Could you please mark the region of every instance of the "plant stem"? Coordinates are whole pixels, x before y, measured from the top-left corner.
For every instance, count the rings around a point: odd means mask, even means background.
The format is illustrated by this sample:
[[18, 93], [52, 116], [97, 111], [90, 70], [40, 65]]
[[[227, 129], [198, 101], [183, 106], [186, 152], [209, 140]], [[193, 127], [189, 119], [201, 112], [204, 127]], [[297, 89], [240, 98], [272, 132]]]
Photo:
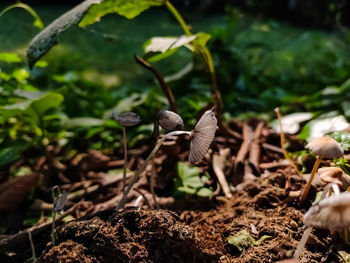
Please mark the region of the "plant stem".
[[141, 166], [135, 173], [135, 174], [132, 180], [129, 184], [128, 187], [123, 195], [121, 200], [115, 210], [117, 211], [122, 208], [123, 208], [126, 202], [126, 198], [128, 194], [132, 188], [139, 178], [139, 176], [145, 169], [148, 163], [153, 157], [157, 151], [161, 146], [166, 139], [171, 136], [175, 136], [183, 134], [188, 134], [189, 136], [192, 132], [184, 131], [173, 131], [163, 136], [157, 143], [152, 151]]
[[36, 254], [35, 250], [35, 246], [32, 238], [32, 234], [31, 231], [28, 231], [28, 237], [30, 242], [32, 253], [32, 262], [35, 263], [37, 262]]
[[192, 34], [183, 18], [182, 17], [175, 7], [168, 1], [167, 2], [166, 0], [165, 5], [167, 8], [172, 14], [179, 23], [181, 26], [186, 35], [188, 36], [192, 35]]
[[[200, 55], [200, 57], [206, 65], [207, 66], [210, 73], [211, 80], [212, 84], [212, 91], [214, 96], [216, 107], [216, 109], [219, 120], [221, 120], [221, 115], [223, 110], [223, 106], [222, 97], [220, 92], [218, 88], [213, 60], [211, 54], [209, 50], [206, 46], [202, 46], [195, 43], [197, 42], [193, 42], [193, 45], [195, 49], [195, 52]], [[168, 0], [164, 3], [167, 8], [172, 14], [178, 22], [182, 28], [185, 34], [188, 36], [192, 35], [192, 33], [184, 20], [180, 14], [174, 6]]]
[[150, 178], [150, 187], [153, 200], [156, 208], [159, 209], [160, 209], [160, 207], [157, 201], [154, 188], [155, 184], [155, 178], [156, 172], [154, 160], [154, 156], [153, 155], [152, 162], [152, 166]]
[[126, 174], [128, 162], [127, 153], [127, 141], [126, 132], [126, 128], [127, 127], [123, 126], [123, 138], [124, 154], [124, 158], [123, 175], [123, 194], [125, 194], [126, 182]]
[[275, 112], [276, 114], [279, 122], [280, 130], [280, 142], [281, 148], [283, 152], [283, 154], [286, 160], [288, 160], [291, 165], [294, 169], [299, 175], [303, 175], [302, 174], [294, 163], [289, 157], [287, 152], [284, 146], [285, 142], [285, 136], [283, 131], [282, 122], [282, 118], [278, 107], [277, 109], [276, 107]]
[[56, 212], [54, 209], [53, 214], [53, 216], [51, 228], [51, 234], [52, 244], [54, 247], [55, 243], [55, 222], [56, 216]]
[[309, 179], [304, 189], [301, 193], [300, 197], [299, 198], [299, 202], [302, 204], [305, 200], [309, 191], [310, 188], [315, 175], [318, 167], [319, 167], [320, 163], [322, 159], [322, 158], [319, 154], [314, 165]]

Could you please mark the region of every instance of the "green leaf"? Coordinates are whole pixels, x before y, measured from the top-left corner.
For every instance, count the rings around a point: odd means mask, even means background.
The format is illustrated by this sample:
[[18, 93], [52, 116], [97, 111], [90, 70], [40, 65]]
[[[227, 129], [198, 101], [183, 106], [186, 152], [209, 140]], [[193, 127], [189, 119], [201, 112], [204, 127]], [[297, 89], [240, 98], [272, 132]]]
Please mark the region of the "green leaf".
[[239, 232], [234, 236], [229, 236], [228, 241], [228, 243], [235, 246], [240, 251], [241, 251], [245, 248], [243, 247], [248, 247], [252, 245], [256, 246], [260, 246], [266, 239], [271, 239], [272, 237], [273, 236], [263, 235], [259, 240], [255, 241], [254, 239], [249, 233], [244, 230], [243, 230]]
[[0, 108], [1, 114], [7, 117], [15, 116], [23, 113], [31, 116], [36, 123], [39, 121], [40, 116], [44, 115], [44, 113], [50, 109], [58, 107], [63, 101], [64, 97], [60, 94], [55, 92], [33, 91], [16, 90], [15, 93], [18, 96], [24, 98], [24, 100], [14, 104], [6, 105]]
[[100, 20], [101, 17], [107, 14], [112, 13], [116, 13], [129, 19], [131, 19], [137, 16], [144, 11], [151, 7], [156, 6], [162, 6], [165, 2], [165, 0], [103, 0], [100, 4], [92, 6], [82, 20], [78, 26], [84, 27], [88, 25], [92, 24]]
[[210, 197], [213, 193], [213, 191], [207, 188], [203, 187], [204, 188], [200, 188], [197, 192], [196, 194], [201, 197]]
[[185, 36], [187, 35], [183, 35], [179, 37], [154, 37], [147, 41], [144, 45], [144, 50], [146, 53], [153, 52], [159, 52], [163, 53], [169, 51], [169, 50], [178, 48], [187, 44], [197, 38], [197, 35]]
[[20, 57], [19, 58], [18, 54], [14, 53], [0, 53], [0, 61], [2, 61], [8, 63], [17, 63], [22, 61]]
[[301, 132], [298, 136], [301, 139], [305, 140], [310, 141], [318, 137], [320, 137], [332, 132], [338, 131], [342, 131], [343, 130], [349, 126], [349, 124], [346, 120], [343, 115], [338, 115], [338, 113], [336, 112], [330, 112], [325, 114], [324, 114], [315, 119], [312, 120], [306, 124]]
[[0, 149], [0, 167], [10, 163], [20, 158], [21, 156], [20, 154], [29, 147], [29, 144], [24, 142], [19, 142], [21, 143], [16, 143], [15, 145]]
[[201, 197], [208, 197], [212, 195], [212, 190], [209, 189], [204, 187], [205, 183], [208, 179], [206, 175], [201, 178], [200, 176], [200, 172], [199, 168], [182, 162], [178, 162], [178, 176], [179, 176], [176, 181], [177, 190], [189, 194], [195, 194]]
[[329, 136], [334, 139], [340, 144], [342, 149], [345, 151], [349, 149], [350, 147], [350, 134], [349, 132], [341, 131], [339, 132], [335, 132], [330, 134]]
[[80, 22], [86, 12], [91, 5], [96, 3], [100, 3], [101, 0], [86, 0], [77, 6], [62, 15], [53, 22], [37, 35], [33, 39], [30, 43], [27, 52], [28, 63], [30, 68], [32, 68], [36, 62], [54, 46], [57, 42], [58, 36], [72, 26]]

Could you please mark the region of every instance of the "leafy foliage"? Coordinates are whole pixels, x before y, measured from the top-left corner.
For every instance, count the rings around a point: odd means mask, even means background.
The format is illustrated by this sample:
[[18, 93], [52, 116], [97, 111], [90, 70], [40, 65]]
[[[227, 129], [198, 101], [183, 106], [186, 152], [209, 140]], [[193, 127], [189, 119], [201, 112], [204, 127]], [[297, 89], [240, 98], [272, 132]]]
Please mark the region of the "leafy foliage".
[[233, 236], [229, 236], [228, 241], [229, 244], [233, 245], [240, 251], [244, 250], [243, 249], [252, 245], [256, 246], [260, 246], [265, 240], [273, 238], [271, 237], [273, 236], [264, 235], [258, 240], [256, 241], [249, 233], [244, 230], [242, 230], [235, 235]]
[[205, 183], [209, 178], [205, 175], [201, 177], [200, 174], [199, 168], [182, 162], [178, 162], [178, 167], [177, 165], [178, 172], [178, 176], [175, 181], [176, 187], [178, 191], [184, 192], [188, 194], [195, 194], [202, 197], [207, 197], [211, 195], [213, 190], [209, 190], [211, 189], [205, 187]]
[[92, 6], [87, 14], [84, 18], [79, 25], [83, 27], [96, 22], [103, 16], [110, 13], [116, 13], [129, 19], [131, 19], [137, 16], [144, 11], [149, 8], [153, 6], [160, 6], [164, 4], [165, 0], [103, 0], [100, 4]]

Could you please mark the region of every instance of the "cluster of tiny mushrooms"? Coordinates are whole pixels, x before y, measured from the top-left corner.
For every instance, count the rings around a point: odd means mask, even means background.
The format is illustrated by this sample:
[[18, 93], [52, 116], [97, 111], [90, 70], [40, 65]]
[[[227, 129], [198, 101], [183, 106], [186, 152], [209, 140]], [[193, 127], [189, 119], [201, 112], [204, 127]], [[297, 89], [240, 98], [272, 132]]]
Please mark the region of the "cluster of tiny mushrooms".
[[[313, 152], [317, 157], [309, 178], [306, 184], [300, 193], [299, 200], [300, 204], [304, 203], [308, 196], [309, 191], [316, 174], [322, 183], [326, 184], [318, 202], [311, 207], [306, 213], [303, 221], [305, 230], [291, 261], [298, 262], [303, 249], [312, 231], [313, 227], [335, 230], [344, 230], [346, 241], [350, 224], [350, 191], [350, 180], [348, 175], [343, 172], [343, 170], [337, 167], [329, 167], [319, 168], [322, 159], [328, 159], [339, 158], [343, 156], [343, 151], [338, 142], [329, 137], [320, 137], [313, 140], [306, 145], [306, 148]], [[127, 146], [126, 127], [136, 126], [141, 122], [141, 118], [133, 112], [126, 112], [119, 115], [115, 112], [112, 114], [115, 121], [123, 127], [124, 164], [123, 175], [123, 195], [121, 200], [117, 206], [116, 211], [124, 207], [127, 196], [142, 171], [144, 171], [149, 161], [153, 159], [156, 152], [165, 141], [167, 139], [180, 135], [189, 135], [191, 139], [190, 145], [189, 162], [194, 164], [201, 160], [207, 152], [214, 138], [217, 127], [217, 120], [213, 110], [206, 111], [199, 120], [193, 131], [183, 131], [184, 123], [181, 117], [172, 111], [162, 110], [157, 113], [155, 122], [153, 135], [156, 139], [156, 143], [154, 148], [138, 170], [134, 174], [133, 178], [126, 188], [127, 152]], [[61, 195], [61, 192], [59, 198], [55, 202], [55, 212], [59, 212], [63, 210], [66, 194]], [[159, 125], [162, 129], [172, 131], [160, 136]], [[52, 234], [54, 244], [54, 230]]]

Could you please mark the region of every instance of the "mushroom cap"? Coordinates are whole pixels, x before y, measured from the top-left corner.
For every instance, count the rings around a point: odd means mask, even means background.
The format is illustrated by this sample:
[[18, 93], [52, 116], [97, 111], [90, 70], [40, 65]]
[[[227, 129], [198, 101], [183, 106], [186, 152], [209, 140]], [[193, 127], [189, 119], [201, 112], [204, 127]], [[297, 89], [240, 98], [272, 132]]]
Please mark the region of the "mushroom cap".
[[194, 130], [192, 130], [191, 135], [192, 133], [190, 147], [189, 161], [194, 164], [202, 159], [208, 150], [210, 145], [214, 138], [217, 127], [217, 120], [213, 111], [208, 109], [202, 116], [196, 125]]
[[129, 127], [137, 125], [141, 122], [141, 117], [136, 114], [132, 112], [126, 112], [119, 115], [118, 114], [117, 112], [113, 112], [112, 115], [115, 121], [119, 124], [125, 127]]
[[343, 151], [339, 143], [333, 139], [329, 137], [320, 137], [313, 140], [306, 145], [306, 148], [310, 149], [312, 152], [325, 158], [331, 158], [340, 157], [343, 155]]
[[337, 184], [340, 188], [342, 185], [342, 183], [340, 179], [343, 173], [343, 170], [338, 167], [325, 167], [323, 168], [319, 168], [318, 170], [318, 174], [321, 181], [328, 184], [329, 183]]
[[163, 129], [168, 130], [179, 130], [183, 129], [184, 125], [184, 123], [181, 117], [176, 113], [171, 111], [166, 110], [162, 110], [158, 112], [158, 118], [159, 124]]
[[304, 225], [309, 226], [330, 229], [341, 229], [350, 226], [350, 192], [345, 192], [335, 195], [322, 200], [316, 205], [311, 207], [304, 216]]

